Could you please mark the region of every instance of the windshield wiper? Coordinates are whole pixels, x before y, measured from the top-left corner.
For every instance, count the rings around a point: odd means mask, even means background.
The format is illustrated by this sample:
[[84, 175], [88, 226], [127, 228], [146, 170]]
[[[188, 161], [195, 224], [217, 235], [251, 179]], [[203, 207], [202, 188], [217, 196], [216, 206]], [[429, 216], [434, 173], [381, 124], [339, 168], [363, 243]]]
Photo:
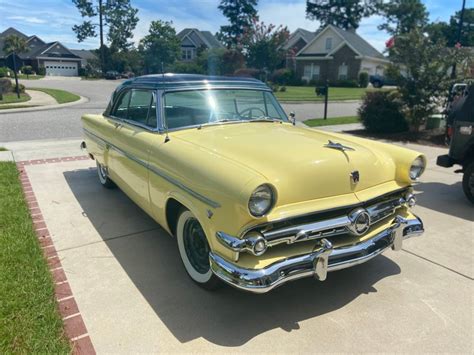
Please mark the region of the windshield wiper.
[[238, 119], [234, 119], [226, 118], [228, 119], [223, 119], [210, 122], [205, 123], [198, 126], [197, 129], [201, 129], [202, 127], [214, 125], [222, 123], [233, 122], [239, 121], [243, 122], [242, 120]]
[[246, 120], [249, 122], [284, 122], [280, 119], [273, 118], [266, 116], [262, 116], [264, 117], [254, 118], [256, 119]]

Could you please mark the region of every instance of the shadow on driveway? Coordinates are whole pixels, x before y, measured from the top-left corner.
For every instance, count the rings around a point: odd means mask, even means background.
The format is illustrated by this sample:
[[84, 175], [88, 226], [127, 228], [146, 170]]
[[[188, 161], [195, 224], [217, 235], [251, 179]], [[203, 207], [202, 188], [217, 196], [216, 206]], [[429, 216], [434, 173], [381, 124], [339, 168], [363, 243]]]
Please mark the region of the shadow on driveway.
[[[244, 344], [253, 338], [272, 329], [280, 328], [288, 332], [299, 329], [299, 322], [326, 314], [345, 306], [361, 295], [376, 292], [375, 284], [380, 280], [400, 273], [400, 267], [385, 256], [380, 256], [369, 262], [353, 268], [330, 274], [325, 282], [317, 282], [312, 279], [299, 280], [276, 289], [270, 293], [262, 295], [249, 294], [226, 286], [215, 292], [205, 291], [191, 281], [182, 266], [177, 246], [174, 239], [170, 236], [119, 190], [107, 190], [101, 187], [97, 181], [95, 168], [64, 172], [65, 178], [78, 202], [112, 253], [159, 318], [179, 341], [184, 343], [200, 337], [218, 345], [232, 347]], [[136, 230], [148, 230], [144, 233], [126, 233], [131, 224], [144, 227]], [[121, 236], [111, 234], [111, 229], [106, 225], [114, 225], [114, 231], [124, 231]], [[131, 324], [130, 327], [139, 327], [146, 331], [146, 324]]]
[[468, 221], [474, 221], [474, 209], [473, 207], [464, 195], [462, 188], [462, 183], [458, 182], [451, 185], [439, 182], [429, 182], [425, 183], [421, 183], [415, 186], [415, 191], [417, 194], [417, 205], [445, 214], [464, 219]]

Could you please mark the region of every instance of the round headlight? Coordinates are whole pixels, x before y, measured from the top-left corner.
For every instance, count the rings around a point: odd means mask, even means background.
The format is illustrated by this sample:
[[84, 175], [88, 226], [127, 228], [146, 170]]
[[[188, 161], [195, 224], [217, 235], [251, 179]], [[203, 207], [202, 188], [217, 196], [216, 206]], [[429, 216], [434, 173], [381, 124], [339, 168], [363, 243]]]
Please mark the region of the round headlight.
[[268, 185], [264, 184], [257, 187], [251, 195], [248, 203], [248, 207], [251, 214], [256, 217], [260, 217], [266, 214], [270, 211], [273, 206], [274, 202], [274, 196], [272, 188]]
[[409, 171], [410, 179], [412, 180], [416, 180], [421, 176], [424, 171], [425, 167], [425, 163], [424, 159], [420, 156], [413, 161], [413, 162], [410, 168], [410, 173]]

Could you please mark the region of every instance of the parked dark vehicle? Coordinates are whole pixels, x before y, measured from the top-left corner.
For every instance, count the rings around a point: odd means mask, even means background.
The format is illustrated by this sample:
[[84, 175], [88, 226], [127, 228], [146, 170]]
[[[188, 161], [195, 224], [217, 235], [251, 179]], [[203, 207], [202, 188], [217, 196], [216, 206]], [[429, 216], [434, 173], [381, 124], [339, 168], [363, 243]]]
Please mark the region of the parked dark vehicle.
[[134, 73], [130, 71], [126, 71], [121, 74], [121, 78], [130, 79], [130, 78], [134, 78], [135, 76], [135, 74]]
[[370, 75], [369, 77], [369, 81], [375, 89], [376, 88], [380, 88], [384, 86], [385, 85], [396, 85], [396, 84], [395, 80], [389, 77], [385, 77], [377, 74], [373, 75]]
[[444, 167], [451, 167], [456, 164], [462, 166], [462, 169], [455, 171], [464, 174], [462, 184], [464, 192], [469, 201], [474, 204], [474, 134], [473, 130], [474, 122], [474, 85], [471, 85], [465, 95], [455, 101], [452, 105], [447, 117], [447, 141], [449, 141], [449, 154], [438, 156], [437, 161], [437, 165]]
[[114, 80], [119, 79], [121, 78], [121, 74], [119, 72], [115, 71], [107, 71], [105, 75], [105, 76], [106, 79], [110, 79]]

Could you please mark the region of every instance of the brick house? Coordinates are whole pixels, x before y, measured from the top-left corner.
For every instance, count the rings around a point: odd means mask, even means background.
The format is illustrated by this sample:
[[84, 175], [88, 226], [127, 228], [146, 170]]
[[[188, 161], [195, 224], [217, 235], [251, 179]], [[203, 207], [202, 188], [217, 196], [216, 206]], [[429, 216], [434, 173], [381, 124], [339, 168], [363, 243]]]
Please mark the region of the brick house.
[[0, 66], [7, 66], [13, 69], [12, 59], [12, 55], [7, 56], [3, 53], [3, 49], [5, 38], [11, 35], [17, 36], [26, 40], [28, 48], [27, 52], [17, 54], [16, 58], [16, 64], [18, 69], [27, 65], [32, 66], [34, 71], [38, 72], [39, 68], [45, 68], [46, 75], [57, 76], [78, 76], [78, 70], [81, 66], [81, 58], [72, 52], [58, 41], [46, 43], [36, 35], [28, 36], [14, 28], [10, 27], [0, 34]]
[[215, 37], [210, 31], [201, 31], [197, 29], [189, 28], [185, 28], [176, 35], [181, 40], [181, 61], [188, 62], [194, 60], [198, 55], [198, 50], [206, 50], [210, 49], [223, 48], [223, 46]]
[[[348, 31], [329, 25], [318, 31], [310, 40], [294, 54], [294, 66], [293, 68], [301, 79], [308, 82], [312, 80], [320, 81], [357, 80], [360, 72], [366, 72], [370, 75], [376, 74], [383, 75], [384, 70], [389, 62], [384, 56], [354, 31]], [[295, 43], [296, 36], [293, 40], [297, 48], [304, 42], [301, 35]]]
[[286, 67], [295, 70], [296, 68], [296, 59], [295, 61], [296, 54], [310, 42], [313, 40], [317, 33], [318, 32], [313, 32], [300, 28], [297, 29], [297, 30], [290, 34], [290, 36], [282, 48], [286, 51]]

